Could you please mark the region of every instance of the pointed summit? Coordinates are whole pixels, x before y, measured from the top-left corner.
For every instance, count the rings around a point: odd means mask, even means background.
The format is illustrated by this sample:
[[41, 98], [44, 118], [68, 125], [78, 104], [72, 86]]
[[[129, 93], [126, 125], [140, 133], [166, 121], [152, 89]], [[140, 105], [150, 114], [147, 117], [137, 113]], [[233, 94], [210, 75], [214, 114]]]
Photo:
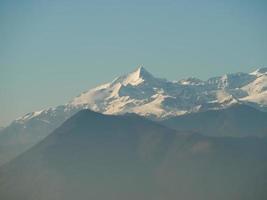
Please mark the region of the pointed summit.
[[130, 74], [132, 74], [136, 73], [141, 79], [141, 77], [145, 78], [149, 77], [153, 77], [153, 75], [149, 72], [141, 65], [132, 73]]
[[123, 85], [129, 85], [127, 84], [133, 85], [135, 86], [140, 84], [144, 82], [144, 81], [148, 81], [154, 79], [153, 75], [148, 72], [143, 66], [139, 66], [136, 70], [131, 73], [120, 78], [120, 82], [121, 81]]

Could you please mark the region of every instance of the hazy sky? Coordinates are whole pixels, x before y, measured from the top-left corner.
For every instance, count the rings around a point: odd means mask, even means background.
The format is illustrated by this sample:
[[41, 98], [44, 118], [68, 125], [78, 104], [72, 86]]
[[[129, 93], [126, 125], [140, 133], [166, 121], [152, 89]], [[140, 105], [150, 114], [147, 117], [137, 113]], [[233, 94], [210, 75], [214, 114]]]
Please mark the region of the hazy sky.
[[0, 126], [4, 126], [12, 120], [28, 112], [65, 103], [82, 91], [86, 90], [100, 83], [106, 82], [121, 74], [134, 70], [136, 66], [142, 64], [156, 76], [167, 78], [172, 80], [190, 76], [194, 76], [204, 79], [229, 72], [243, 71], [247, 72], [267, 64], [267, 0], [203, 0], [199, 1], [179, 0], [78, 0], [0, 0]]

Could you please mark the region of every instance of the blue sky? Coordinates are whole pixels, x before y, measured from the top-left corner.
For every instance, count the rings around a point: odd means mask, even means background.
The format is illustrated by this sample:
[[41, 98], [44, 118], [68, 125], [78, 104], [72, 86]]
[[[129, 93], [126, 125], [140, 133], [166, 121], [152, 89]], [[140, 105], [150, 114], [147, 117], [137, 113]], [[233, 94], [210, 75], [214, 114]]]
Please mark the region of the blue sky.
[[217, 0], [210, 1], [206, 0], [198, 1], [182, 0], [178, 1], [170, 0], [93, 0], [89, 1], [83, 0], [0, 0], [0, 126], [4, 126], [15, 118], [28, 112], [64, 103], [81, 92], [101, 83], [109, 81], [115, 77], [133, 70], [138, 65], [143, 65], [156, 76], [167, 78], [172, 80], [190, 76], [206, 79], [211, 76], [219, 75], [230, 72], [242, 71], [247, 72], [259, 67], [267, 66], [267, 2], [263, 0]]

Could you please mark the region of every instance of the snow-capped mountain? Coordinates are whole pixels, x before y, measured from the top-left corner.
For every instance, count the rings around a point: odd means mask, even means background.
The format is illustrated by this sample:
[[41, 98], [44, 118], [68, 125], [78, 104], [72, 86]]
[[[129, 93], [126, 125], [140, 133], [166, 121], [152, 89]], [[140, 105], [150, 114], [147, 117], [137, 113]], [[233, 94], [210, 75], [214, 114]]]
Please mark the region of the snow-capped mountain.
[[[60, 107], [60, 111], [70, 112], [70, 110], [78, 110], [86, 108], [106, 114], [113, 114], [134, 113], [145, 116], [160, 119], [199, 111], [224, 108], [236, 103], [252, 103], [260, 108], [267, 106], [267, 68], [262, 68], [250, 73], [237, 73], [224, 75], [220, 77], [216, 77], [203, 81], [196, 78], [190, 78], [177, 81], [169, 81], [164, 79], [156, 78], [143, 67], [140, 67], [136, 70], [129, 74], [121, 76], [110, 82], [89, 90], [76, 97], [68, 103]], [[33, 118], [43, 116], [44, 118], [52, 113], [56, 116], [58, 108], [54, 108], [41, 111], [30, 113], [14, 121], [17, 123], [22, 123]], [[44, 119], [46, 122], [50, 119]]]
[[42, 139], [63, 123], [68, 118], [80, 110], [87, 108], [105, 114], [111, 114], [115, 115], [127, 113], [134, 113], [154, 119], [159, 120], [166, 119], [170, 117], [201, 111], [223, 109], [235, 104], [248, 104], [262, 110], [267, 110], [267, 68], [262, 68], [250, 73], [235, 73], [211, 78], [205, 81], [194, 78], [189, 78], [178, 81], [169, 81], [164, 79], [156, 78], [143, 67], [139, 67], [134, 72], [121, 76], [110, 82], [89, 90], [72, 99], [69, 103], [52, 108], [29, 113], [17, 119], [7, 127], [1, 131], [0, 138], [0, 165], [16, 155]]

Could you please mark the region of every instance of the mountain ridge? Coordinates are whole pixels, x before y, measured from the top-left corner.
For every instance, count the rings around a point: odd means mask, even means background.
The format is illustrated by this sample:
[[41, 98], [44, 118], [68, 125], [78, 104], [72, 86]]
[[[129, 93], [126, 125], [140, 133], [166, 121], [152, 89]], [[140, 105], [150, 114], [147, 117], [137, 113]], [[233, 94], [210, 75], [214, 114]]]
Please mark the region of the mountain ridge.
[[[261, 99], [267, 97], [266, 87], [267, 81], [267, 68], [260, 68], [250, 73], [239, 72], [210, 78], [205, 81], [192, 77], [187, 79], [183, 79], [179, 81], [169, 81], [165, 79], [156, 78], [142, 66], [139, 66], [134, 72], [120, 76], [112, 81], [112, 82], [100, 85], [83, 93], [76, 97], [68, 103], [63, 105], [66, 110], [71, 109], [81, 109], [88, 108], [105, 114], [119, 114], [127, 112], [132, 112], [149, 117], [149, 115], [153, 116], [157, 118], [162, 118], [179, 115], [192, 112], [201, 111], [202, 106], [204, 110], [213, 109], [221, 109], [239, 101], [246, 104], [252, 104], [257, 108], [266, 110], [267, 102], [257, 102], [258, 95], [261, 95]], [[212, 96], [197, 103], [188, 105], [186, 110], [183, 105], [177, 111], [176, 107], [172, 105], [172, 109], [178, 112], [163, 113], [169, 108], [160, 108], [166, 99], [167, 102], [173, 99], [179, 102], [179, 97], [184, 94], [180, 93], [174, 95], [170, 95], [174, 90], [178, 91], [181, 90], [189, 92], [206, 92], [206, 90], [211, 90], [210, 94], [206, 94], [206, 96]], [[55, 108], [46, 109], [30, 113], [16, 119], [14, 122], [19, 123], [23, 123], [23, 122]], [[251, 93], [252, 88], [257, 86], [262, 88]], [[145, 112], [135, 107], [140, 107], [140, 105], [145, 107]], [[151, 87], [161, 85], [156, 92], [152, 91], [156, 89]], [[224, 106], [224, 102], [227, 98], [232, 100], [233, 102], [227, 102]], [[116, 107], [116, 104], [120, 104], [120, 106], [125, 106], [124, 109]], [[164, 91], [165, 87], [170, 87], [168, 92]], [[151, 100], [141, 102], [139, 101], [147, 98]], [[140, 85], [145, 85], [149, 83], [148, 87], [140, 87]], [[99, 104], [96, 102], [98, 99], [102, 100]], [[138, 86], [138, 91], [133, 88]], [[198, 89], [194, 89], [194, 86], [199, 87]], [[203, 97], [195, 95], [199, 98], [203, 98]], [[195, 98], [197, 97], [191, 96], [189, 98]], [[218, 104], [213, 105], [214, 101]], [[151, 111], [147, 111], [150, 107]], [[254, 95], [256, 96], [250, 96], [250, 94]]]

